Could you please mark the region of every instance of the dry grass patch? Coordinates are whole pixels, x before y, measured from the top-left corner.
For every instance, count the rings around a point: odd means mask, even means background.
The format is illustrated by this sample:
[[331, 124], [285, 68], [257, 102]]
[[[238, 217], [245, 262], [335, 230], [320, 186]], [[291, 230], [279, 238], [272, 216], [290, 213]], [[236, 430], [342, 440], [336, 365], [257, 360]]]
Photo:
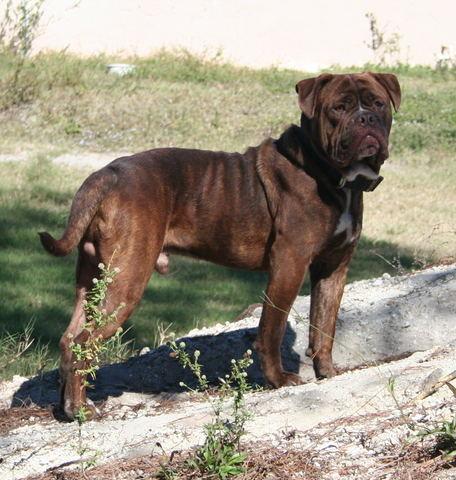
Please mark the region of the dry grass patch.
[[433, 157], [426, 153], [413, 155], [409, 153], [403, 157], [394, 156], [384, 170], [385, 183], [372, 194], [365, 196], [365, 210], [363, 234], [379, 241], [393, 242], [399, 245], [398, 252], [410, 250], [417, 261], [418, 266], [433, 261], [443, 261], [456, 258], [456, 192], [456, 168], [448, 168], [445, 160]]

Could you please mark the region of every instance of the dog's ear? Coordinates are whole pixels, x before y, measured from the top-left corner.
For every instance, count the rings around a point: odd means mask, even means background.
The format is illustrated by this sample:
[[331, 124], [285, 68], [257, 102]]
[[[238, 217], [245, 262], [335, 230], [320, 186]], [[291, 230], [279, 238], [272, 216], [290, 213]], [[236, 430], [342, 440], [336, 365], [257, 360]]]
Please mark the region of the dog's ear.
[[369, 72], [371, 76], [373, 76], [376, 81], [381, 84], [388, 94], [395, 111], [398, 111], [401, 103], [401, 88], [396, 76], [394, 74], [380, 73], [375, 73]]
[[331, 74], [322, 74], [317, 77], [302, 80], [296, 84], [296, 91], [299, 97], [299, 105], [304, 115], [310, 119], [314, 116], [317, 97], [322, 88], [335, 77]]

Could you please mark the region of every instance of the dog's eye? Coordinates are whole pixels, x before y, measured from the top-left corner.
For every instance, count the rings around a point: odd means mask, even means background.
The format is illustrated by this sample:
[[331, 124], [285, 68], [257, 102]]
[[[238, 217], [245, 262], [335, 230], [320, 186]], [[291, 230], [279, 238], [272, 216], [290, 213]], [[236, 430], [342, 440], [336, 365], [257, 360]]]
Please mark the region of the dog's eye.
[[375, 99], [374, 104], [377, 108], [383, 108], [385, 104], [381, 101], [380, 100], [376, 100]]
[[334, 109], [337, 113], [341, 113], [345, 111], [346, 109], [345, 104], [339, 104], [334, 107]]

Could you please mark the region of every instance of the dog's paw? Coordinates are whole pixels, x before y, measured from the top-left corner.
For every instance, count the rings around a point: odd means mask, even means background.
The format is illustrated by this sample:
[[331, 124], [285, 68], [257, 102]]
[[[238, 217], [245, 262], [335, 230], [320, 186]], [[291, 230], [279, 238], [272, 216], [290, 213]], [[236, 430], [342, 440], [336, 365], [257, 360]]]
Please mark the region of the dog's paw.
[[269, 383], [275, 388], [279, 388], [289, 386], [293, 386], [300, 385], [304, 383], [299, 375], [291, 372], [284, 371], [275, 374], [272, 378], [268, 378]]
[[77, 420], [80, 424], [93, 419], [100, 415], [100, 411], [96, 407], [90, 399], [86, 399], [86, 401], [84, 404], [76, 405], [70, 400], [66, 399], [64, 402], [63, 409], [67, 418], [70, 420]]
[[332, 363], [333, 362], [314, 362], [314, 367], [316, 378], [319, 379], [331, 378], [337, 375], [337, 372]]

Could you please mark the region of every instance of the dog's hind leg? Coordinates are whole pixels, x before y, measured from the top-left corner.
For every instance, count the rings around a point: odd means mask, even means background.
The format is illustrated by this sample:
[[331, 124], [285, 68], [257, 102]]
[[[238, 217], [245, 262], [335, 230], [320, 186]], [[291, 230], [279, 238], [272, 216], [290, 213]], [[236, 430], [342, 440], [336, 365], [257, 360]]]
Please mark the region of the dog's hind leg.
[[152, 235], [149, 239], [146, 231], [137, 230], [136, 236], [113, 235], [116, 241], [106, 240], [96, 245], [96, 259], [106, 265], [110, 264], [111, 269], [118, 268], [119, 272], [108, 289], [102, 308], [106, 309], [107, 315], [119, 310], [110, 322], [95, 328], [84, 328], [85, 320], [83, 304], [84, 296], [94, 278], [100, 278], [100, 273], [96, 265], [94, 270], [93, 261], [81, 263], [79, 275], [84, 279], [84, 287], [80, 288], [74, 316], [63, 340], [61, 372], [64, 378], [63, 407], [66, 414], [69, 418], [74, 418], [80, 409], [84, 408], [86, 412], [86, 417], [92, 417], [96, 412], [95, 408], [87, 401], [85, 388], [86, 384], [86, 375], [80, 372], [90, 369], [90, 359], [76, 359], [70, 345], [80, 345], [82, 351], [89, 340], [104, 340], [112, 336], [129, 317], [140, 300], [162, 248], [164, 233]]
[[98, 274], [98, 270], [95, 259], [91, 258], [92, 256], [85, 251], [83, 243], [80, 245], [76, 269], [76, 292], [75, 305], [71, 320], [67, 328], [61, 338], [59, 344], [61, 352], [60, 368], [61, 394], [61, 402], [63, 407], [64, 401], [65, 387], [68, 375], [72, 367], [72, 352], [70, 347], [74, 339], [80, 334], [84, 327], [86, 320], [84, 308], [84, 302], [87, 293], [93, 285], [92, 281]]

